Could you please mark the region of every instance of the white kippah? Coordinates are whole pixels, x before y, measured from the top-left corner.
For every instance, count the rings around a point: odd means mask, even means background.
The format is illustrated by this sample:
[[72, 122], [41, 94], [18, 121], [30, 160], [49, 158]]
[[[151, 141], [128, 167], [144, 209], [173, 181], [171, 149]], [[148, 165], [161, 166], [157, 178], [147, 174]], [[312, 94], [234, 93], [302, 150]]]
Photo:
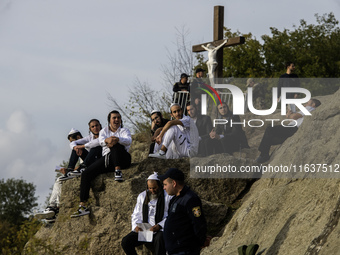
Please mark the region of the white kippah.
[[180, 107], [182, 107], [177, 103], [172, 103], [170, 106], [170, 111], [171, 113], [171, 108], [176, 105]]
[[76, 133], [79, 132], [79, 131], [73, 128], [72, 128], [68, 135], [71, 135]]
[[150, 116], [151, 115], [155, 114], [153, 113], [158, 113], [159, 112], [160, 114], [160, 111], [155, 109], [151, 112]]
[[147, 180], [158, 180], [159, 182], [158, 174], [159, 173], [155, 172], [149, 176]]

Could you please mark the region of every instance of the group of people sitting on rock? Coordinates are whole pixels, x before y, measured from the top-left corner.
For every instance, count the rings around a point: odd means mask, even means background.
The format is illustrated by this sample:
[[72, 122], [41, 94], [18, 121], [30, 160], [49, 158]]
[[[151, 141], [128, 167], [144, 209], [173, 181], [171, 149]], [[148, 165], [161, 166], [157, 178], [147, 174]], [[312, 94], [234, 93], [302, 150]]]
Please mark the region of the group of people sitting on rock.
[[[77, 177], [81, 176], [80, 189], [80, 202], [79, 209], [71, 217], [73, 218], [89, 214], [90, 212], [86, 204], [89, 198], [89, 193], [91, 185], [91, 181], [101, 174], [111, 172], [115, 172], [115, 181], [123, 181], [121, 169], [125, 169], [131, 166], [131, 157], [129, 150], [132, 140], [131, 134], [129, 129], [123, 127], [123, 123], [120, 113], [114, 110], [109, 113], [107, 120], [109, 125], [103, 128], [97, 119], [93, 119], [88, 123], [90, 133], [87, 137], [83, 138], [81, 134], [78, 130], [72, 128], [67, 137], [70, 142], [71, 154], [69, 162], [67, 167], [58, 169], [63, 175], [56, 180], [53, 188], [48, 207], [43, 212], [39, 212], [34, 216], [39, 219], [46, 219], [47, 222], [54, 222], [59, 211], [59, 201], [61, 193], [61, 188], [62, 182]], [[80, 157], [83, 161], [76, 170], [75, 166]]]
[[[70, 218], [78, 217], [91, 214], [87, 204], [91, 183], [99, 174], [114, 172], [116, 181], [123, 181], [122, 170], [131, 167], [131, 157], [129, 150], [132, 140], [130, 130], [123, 127], [122, 115], [117, 111], [111, 111], [107, 118], [108, 125], [103, 128], [98, 119], [91, 119], [88, 124], [89, 128], [89, 135], [84, 138], [78, 130], [72, 128], [67, 137], [70, 142], [71, 154], [67, 167], [58, 169], [63, 175], [55, 180], [48, 207], [34, 216], [39, 219], [44, 219], [48, 222], [54, 222], [58, 213], [62, 182], [73, 178], [80, 177], [80, 199], [79, 209]], [[149, 151], [149, 158], [173, 159], [186, 157], [207, 156], [219, 153], [226, 153], [230, 154], [243, 148], [249, 148], [245, 133], [241, 125], [219, 125], [213, 127], [211, 117], [199, 114], [196, 103], [187, 103], [185, 110], [189, 116], [185, 116], [183, 107], [174, 101], [169, 108], [172, 120], [165, 119], [159, 110], [150, 111], [152, 141]], [[168, 214], [169, 202], [171, 198], [162, 189], [159, 178], [154, 174], [148, 178], [148, 190], [138, 195], [137, 204], [132, 216], [132, 232], [124, 238], [122, 244], [124, 251], [128, 254], [134, 254], [134, 247], [140, 244], [136, 238], [136, 233], [140, 232], [140, 227], [135, 224], [147, 221], [152, 225], [151, 230], [158, 234], [164, 227], [165, 220]], [[294, 134], [303, 121], [304, 113], [288, 111], [287, 118], [294, 120], [291, 127], [276, 126], [267, 128], [259, 146], [260, 156], [255, 160], [259, 163], [264, 163], [270, 159], [269, 152], [272, 145], [283, 143], [286, 139]], [[217, 105], [218, 119], [224, 119], [228, 121], [240, 122], [240, 117], [233, 114], [225, 101]], [[322, 103], [316, 99], [311, 99], [306, 105], [306, 109], [311, 112]], [[159, 237], [155, 233], [154, 240], [158, 240], [156, 249], [161, 249], [160, 254], [165, 254], [165, 249], [162, 243], [163, 238]], [[76, 169], [76, 164], [79, 158], [83, 161]], [[160, 204], [159, 200], [154, 201], [155, 198], [161, 198], [164, 204]], [[197, 214], [201, 215], [200, 210]], [[182, 180], [178, 183], [182, 184]]]

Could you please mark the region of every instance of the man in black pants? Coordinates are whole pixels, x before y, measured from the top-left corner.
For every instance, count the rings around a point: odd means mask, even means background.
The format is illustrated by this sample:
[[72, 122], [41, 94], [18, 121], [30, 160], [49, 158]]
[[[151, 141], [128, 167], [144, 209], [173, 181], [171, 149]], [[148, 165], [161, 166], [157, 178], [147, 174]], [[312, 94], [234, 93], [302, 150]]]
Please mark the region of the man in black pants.
[[[132, 227], [132, 231], [122, 239], [122, 246], [126, 255], [137, 255], [135, 247], [145, 244], [147, 247], [152, 249], [156, 255], [164, 255], [166, 254], [163, 237], [163, 229], [168, 213], [168, 206], [171, 198], [163, 189], [157, 173], [156, 172], [147, 178], [147, 190], [139, 194], [137, 200], [133, 213], [131, 216]], [[143, 230], [137, 225], [140, 223], [148, 223], [152, 226], [149, 230], [154, 232], [152, 242], [146, 242], [138, 241], [138, 232]]]
[[100, 174], [111, 172], [115, 172], [115, 181], [123, 181], [121, 170], [130, 167], [131, 163], [131, 157], [128, 151], [130, 147], [132, 140], [130, 131], [126, 128], [123, 128], [123, 125], [120, 113], [117, 111], [111, 111], [108, 116], [108, 121], [109, 125], [101, 130], [99, 134], [99, 142], [103, 149], [103, 157], [99, 159], [91, 165], [81, 174], [80, 197], [80, 203], [78, 211], [70, 217], [77, 217], [89, 214], [90, 212], [86, 205], [89, 196], [89, 192], [92, 180]]
[[207, 229], [207, 224], [202, 209], [201, 199], [184, 183], [184, 173], [176, 168], [170, 168], [165, 174], [159, 177], [163, 181], [164, 189], [168, 194], [174, 196], [171, 200], [169, 206], [168, 216], [164, 226], [164, 234], [165, 247], [169, 255], [179, 255], [183, 254], [188, 255], [199, 255], [201, 247], [209, 246], [210, 238], [206, 237]]
[[[288, 111], [286, 115], [287, 118], [295, 120], [288, 124], [291, 127], [277, 126], [273, 126], [275, 127], [268, 126], [266, 129], [260, 145], [258, 149], [261, 153], [259, 157], [255, 160], [259, 163], [264, 163], [270, 159], [269, 153], [271, 145], [276, 145], [281, 144], [288, 138], [295, 134], [299, 126], [303, 123], [304, 115], [302, 111], [295, 113]], [[311, 99], [306, 103], [305, 108], [310, 112], [322, 104], [318, 99]]]

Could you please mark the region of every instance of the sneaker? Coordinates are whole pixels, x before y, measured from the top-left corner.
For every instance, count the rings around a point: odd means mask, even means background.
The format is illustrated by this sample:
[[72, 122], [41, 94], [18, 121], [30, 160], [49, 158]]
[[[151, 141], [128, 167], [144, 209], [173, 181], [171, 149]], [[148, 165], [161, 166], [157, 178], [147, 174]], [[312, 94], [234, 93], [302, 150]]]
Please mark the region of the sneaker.
[[78, 168], [78, 169], [71, 172], [70, 173], [71, 177], [72, 176], [78, 177], [81, 176], [82, 172], [85, 171], [86, 168]]
[[56, 220], [56, 216], [50, 218], [46, 218], [45, 221], [48, 223], [54, 223]]
[[262, 156], [260, 155], [256, 160], [257, 163], [263, 163], [267, 162], [270, 158], [270, 156], [268, 155]]
[[68, 170], [66, 174], [64, 176], [60, 177], [59, 178], [60, 181], [65, 181], [69, 179], [71, 179], [76, 177], [78, 176], [73, 176], [71, 175], [71, 171]]
[[47, 207], [44, 211], [40, 212], [39, 212], [34, 215], [36, 219], [45, 219], [54, 217], [57, 213], [58, 213], [59, 209], [55, 207]]
[[166, 155], [165, 157], [166, 153], [163, 151], [161, 150], [157, 153], [151, 154], [150, 153], [148, 157], [155, 158], [157, 158], [166, 159]]
[[71, 215], [71, 218], [74, 218], [84, 216], [90, 214], [90, 210], [87, 207], [83, 206], [79, 206], [79, 209], [75, 213]]
[[115, 181], [123, 181], [122, 173], [121, 170], [115, 170]]

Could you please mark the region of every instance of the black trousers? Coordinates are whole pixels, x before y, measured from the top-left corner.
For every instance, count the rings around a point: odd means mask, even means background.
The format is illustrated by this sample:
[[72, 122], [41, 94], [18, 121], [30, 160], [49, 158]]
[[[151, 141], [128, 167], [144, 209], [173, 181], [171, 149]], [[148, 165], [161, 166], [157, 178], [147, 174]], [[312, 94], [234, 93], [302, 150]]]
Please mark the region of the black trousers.
[[132, 231], [122, 239], [122, 243], [121, 244], [124, 251], [127, 255], [137, 255], [136, 250], [135, 252], [135, 247], [145, 244], [148, 248], [153, 250], [155, 255], [164, 255], [166, 254], [163, 236], [163, 232], [161, 231], [157, 232], [153, 237], [153, 241], [152, 243], [148, 242], [142, 242], [138, 241], [138, 233]]
[[298, 129], [297, 127], [293, 127], [273, 126], [275, 127], [268, 126], [265, 131], [264, 135], [261, 141], [260, 145], [258, 149], [261, 153], [261, 156], [268, 156], [269, 154], [270, 148], [272, 145], [276, 145], [281, 144], [288, 138], [294, 134], [295, 134]]
[[91, 148], [91, 149], [89, 152], [85, 149], [83, 149], [83, 151], [81, 155], [79, 156], [77, 155], [75, 150], [72, 150], [71, 155], [69, 161], [68, 168], [74, 169], [77, 162], [79, 158], [81, 158], [86, 166], [89, 166], [99, 158], [102, 156], [102, 147], [100, 146], [96, 146], [98, 147]]
[[[119, 166], [123, 169], [130, 167], [131, 163], [131, 156], [125, 149], [123, 145], [117, 143], [116, 145], [112, 147], [109, 156], [104, 156], [99, 159], [92, 164], [81, 174], [80, 197], [80, 202], [86, 202], [89, 197], [89, 193], [91, 185], [91, 181], [95, 179], [99, 175], [104, 173], [113, 172], [115, 171], [115, 166]], [[105, 167], [105, 159], [110, 163]]]

